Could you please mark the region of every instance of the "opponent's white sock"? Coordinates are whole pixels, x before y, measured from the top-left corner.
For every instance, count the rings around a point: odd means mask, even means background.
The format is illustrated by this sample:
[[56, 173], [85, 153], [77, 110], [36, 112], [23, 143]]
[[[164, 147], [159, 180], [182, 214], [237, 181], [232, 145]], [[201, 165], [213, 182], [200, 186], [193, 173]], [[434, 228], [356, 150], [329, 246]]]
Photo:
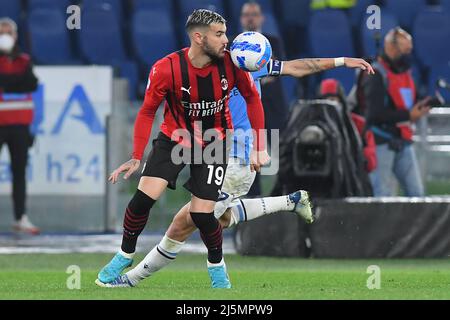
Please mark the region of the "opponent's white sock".
[[239, 203], [231, 207], [232, 217], [229, 227], [230, 227], [234, 224], [238, 224], [239, 222], [252, 220], [264, 215], [282, 211], [291, 211], [295, 208], [295, 203], [288, 194], [284, 196], [272, 197], [259, 198], [253, 199], [239, 199]]
[[150, 276], [154, 273], [166, 266], [175, 259], [185, 242], [181, 242], [171, 239], [165, 235], [158, 245], [154, 247], [138, 265], [134, 268], [126, 273], [129, 280], [134, 286], [140, 281]]

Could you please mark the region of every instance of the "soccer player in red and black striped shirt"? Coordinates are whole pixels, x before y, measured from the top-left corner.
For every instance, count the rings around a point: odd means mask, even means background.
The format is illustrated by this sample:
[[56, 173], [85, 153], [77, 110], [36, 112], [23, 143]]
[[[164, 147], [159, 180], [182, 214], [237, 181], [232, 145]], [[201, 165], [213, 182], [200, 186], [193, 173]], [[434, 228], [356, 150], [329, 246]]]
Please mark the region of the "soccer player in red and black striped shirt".
[[[234, 66], [226, 47], [228, 43], [225, 21], [220, 15], [208, 10], [200, 9], [193, 12], [189, 17], [186, 24], [186, 30], [190, 38], [191, 46], [171, 54], [156, 62], [150, 72], [145, 98], [136, 120], [134, 134], [134, 145], [132, 159], [122, 165], [111, 174], [110, 181], [116, 182], [120, 173], [125, 172], [125, 179], [138, 169], [150, 135], [155, 114], [161, 102], [165, 99], [164, 118], [158, 138], [154, 140], [152, 150], [148, 158], [136, 193], [129, 203], [125, 213], [122, 246], [111, 262], [100, 271], [96, 283], [102, 285], [112, 282], [124, 269], [132, 264], [137, 238], [145, 226], [151, 207], [167, 187], [174, 189], [178, 174], [186, 163], [174, 161], [172, 154], [182, 145], [185, 151], [199, 146], [202, 150], [209, 144], [203, 133], [213, 130], [215, 134], [215, 142], [221, 141], [221, 148], [225, 150], [223, 156], [211, 163], [203, 161], [197, 163], [197, 158], [190, 157], [191, 176], [185, 186], [192, 194], [190, 209], [191, 218], [199, 230], [203, 241], [208, 250], [208, 271], [214, 288], [231, 288], [222, 254], [222, 227], [214, 216], [214, 208], [225, 176], [227, 153], [225, 148], [227, 140], [227, 129], [233, 129], [228, 104], [230, 90], [236, 86], [245, 99], [251, 124], [256, 133], [254, 147], [258, 151], [265, 152], [265, 148], [262, 130], [264, 126], [264, 113], [258, 92], [250, 75]], [[171, 259], [170, 252], [159, 252]], [[264, 163], [255, 163], [256, 169]], [[184, 130], [180, 135], [180, 129]]]

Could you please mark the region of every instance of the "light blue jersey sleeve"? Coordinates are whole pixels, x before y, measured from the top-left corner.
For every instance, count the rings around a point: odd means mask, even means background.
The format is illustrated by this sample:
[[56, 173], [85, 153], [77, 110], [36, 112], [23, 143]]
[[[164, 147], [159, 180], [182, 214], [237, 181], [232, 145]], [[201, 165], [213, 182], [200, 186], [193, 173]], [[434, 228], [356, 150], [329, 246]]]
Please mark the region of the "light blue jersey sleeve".
[[[268, 76], [268, 69], [266, 66], [258, 71], [252, 72], [251, 73], [252, 76], [255, 81], [265, 77]], [[260, 95], [261, 93], [259, 89]]]
[[[232, 89], [229, 104], [234, 130], [233, 143], [230, 156], [241, 159], [245, 163], [249, 163], [250, 151], [253, 144], [253, 137], [250, 122], [247, 113], [247, 106], [245, 100], [236, 87]], [[261, 97], [261, 87], [260, 80], [269, 74], [268, 68], [266, 66], [259, 71], [251, 72], [252, 78], [253, 78], [258, 91]]]

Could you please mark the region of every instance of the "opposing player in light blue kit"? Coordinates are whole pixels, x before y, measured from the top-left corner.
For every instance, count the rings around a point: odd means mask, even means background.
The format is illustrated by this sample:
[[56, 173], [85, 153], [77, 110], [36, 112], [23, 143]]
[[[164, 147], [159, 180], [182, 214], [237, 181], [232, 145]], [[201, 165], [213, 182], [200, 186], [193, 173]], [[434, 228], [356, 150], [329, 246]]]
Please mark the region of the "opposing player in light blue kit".
[[[234, 140], [222, 188], [222, 193], [215, 207], [214, 214], [224, 229], [271, 213], [291, 211], [299, 215], [308, 223], [312, 223], [314, 219], [307, 191], [300, 190], [288, 195], [253, 199], [240, 199], [247, 194], [254, 180], [256, 172], [260, 170], [260, 165], [268, 162], [270, 158], [266, 151], [254, 152], [252, 146], [253, 138], [244, 99], [235, 87], [231, 94], [229, 106], [231, 111], [234, 130]], [[185, 242], [196, 228], [189, 214], [189, 202], [177, 213], [163, 238], [135, 268], [122, 275], [122, 271], [132, 264], [132, 255], [119, 252], [111, 262], [100, 271], [96, 284], [106, 287], [132, 287], [164, 267], [174, 260]], [[251, 73], [261, 95], [260, 79], [266, 76], [272, 76], [289, 75], [295, 77], [301, 77], [342, 66], [350, 68], [359, 68], [373, 74], [372, 66], [363, 59], [351, 58], [326, 58], [322, 59], [301, 59], [286, 61], [270, 60], [267, 66], [258, 71]], [[231, 284], [227, 275], [225, 264], [223, 260], [217, 264], [208, 264], [208, 270], [212, 283], [212, 288], [230, 288]], [[112, 174], [117, 176], [119, 171]]]

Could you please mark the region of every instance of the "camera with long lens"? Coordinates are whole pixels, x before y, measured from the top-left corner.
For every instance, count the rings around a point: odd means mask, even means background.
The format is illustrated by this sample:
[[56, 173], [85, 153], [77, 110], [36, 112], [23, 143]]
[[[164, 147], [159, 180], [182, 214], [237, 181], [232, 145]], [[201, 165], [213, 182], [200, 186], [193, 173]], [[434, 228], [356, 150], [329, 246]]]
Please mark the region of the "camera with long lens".
[[318, 125], [310, 125], [305, 127], [295, 141], [293, 156], [293, 167], [295, 175], [300, 176], [312, 176], [325, 177], [330, 175], [331, 171], [331, 162], [330, 141], [328, 141], [326, 131]]

